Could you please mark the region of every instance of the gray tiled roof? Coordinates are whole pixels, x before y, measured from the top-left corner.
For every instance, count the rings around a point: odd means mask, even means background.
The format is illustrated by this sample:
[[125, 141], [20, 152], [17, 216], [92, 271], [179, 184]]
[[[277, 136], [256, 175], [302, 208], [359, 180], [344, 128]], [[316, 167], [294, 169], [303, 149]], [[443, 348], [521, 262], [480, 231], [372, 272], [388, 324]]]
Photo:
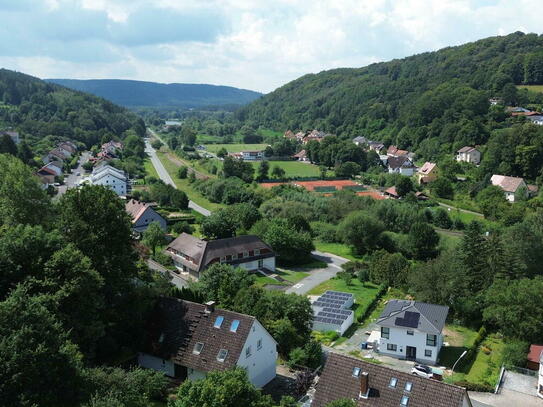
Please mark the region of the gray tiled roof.
[[391, 327], [398, 327], [405, 328], [406, 326], [399, 323], [398, 319], [403, 319], [406, 312], [420, 314], [416, 327], [411, 327], [423, 332], [434, 334], [440, 334], [445, 324], [449, 308], [445, 306], [438, 305], [406, 300], [390, 300], [377, 320], [378, 326]]

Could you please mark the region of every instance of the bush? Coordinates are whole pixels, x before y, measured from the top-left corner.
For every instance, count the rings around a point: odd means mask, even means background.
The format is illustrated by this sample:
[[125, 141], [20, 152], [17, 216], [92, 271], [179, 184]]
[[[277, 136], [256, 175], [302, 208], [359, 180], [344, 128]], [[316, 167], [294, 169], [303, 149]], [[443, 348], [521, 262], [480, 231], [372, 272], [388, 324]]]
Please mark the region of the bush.
[[152, 259], [158, 263], [166, 267], [171, 267], [174, 265], [173, 260], [170, 256], [160, 251], [152, 255]]
[[528, 353], [529, 349], [529, 344], [528, 342], [512, 340], [512, 341], [506, 343], [503, 353], [503, 362], [505, 366], [509, 368], [514, 367], [525, 367]]
[[340, 241], [337, 236], [337, 227], [333, 224], [322, 222], [312, 222], [311, 227], [313, 236], [319, 240], [326, 243], [335, 243]]
[[387, 286], [383, 285], [381, 285], [373, 301], [366, 306], [365, 308], [361, 308], [361, 312], [357, 318], [357, 322], [361, 323], [365, 321], [365, 320], [371, 313], [387, 290]]
[[185, 166], [181, 166], [178, 170], [178, 178], [182, 179], [186, 179], [187, 177], [188, 172], [188, 168]]
[[172, 232], [179, 234], [184, 233], [191, 234], [194, 232], [194, 228], [188, 223], [184, 221], [181, 221], [181, 222], [174, 223], [171, 228]]
[[466, 390], [470, 391], [485, 392], [493, 392], [494, 390], [494, 386], [484, 383], [474, 383], [463, 380], [464, 381], [458, 381], [454, 382], [455, 385], [466, 388]]

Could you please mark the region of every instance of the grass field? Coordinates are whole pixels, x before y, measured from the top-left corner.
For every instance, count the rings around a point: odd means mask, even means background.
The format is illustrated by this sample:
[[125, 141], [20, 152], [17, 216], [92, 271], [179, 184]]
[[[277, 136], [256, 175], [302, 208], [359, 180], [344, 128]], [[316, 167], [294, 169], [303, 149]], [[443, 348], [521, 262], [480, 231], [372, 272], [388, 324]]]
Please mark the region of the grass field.
[[[270, 166], [270, 174], [274, 166], [277, 166], [283, 169], [285, 172], [286, 177], [292, 178], [299, 177], [316, 177], [320, 176], [320, 171], [318, 166], [312, 164], [295, 161], [268, 161]], [[261, 162], [251, 162], [256, 170], [257, 170]]]
[[327, 243], [318, 241], [314, 241], [316, 250], [329, 253], [354, 261], [362, 259], [362, 257], [354, 253], [350, 247], [344, 244], [338, 243]]
[[158, 174], [153, 165], [150, 159], [151, 158], [146, 158], [144, 162], [144, 166], [146, 173], [147, 176], [152, 176], [158, 179], [160, 179], [159, 178]]
[[177, 171], [179, 166], [170, 161], [163, 152], [157, 152], [157, 154], [162, 163], [176, 184], [177, 188], [185, 192], [190, 200], [203, 207], [211, 211], [213, 211], [223, 207], [223, 205], [211, 202], [200, 193], [194, 189], [187, 179], [179, 179], [177, 176]]
[[459, 244], [461, 240], [461, 236], [452, 235], [442, 231], [437, 231], [440, 237], [439, 249], [444, 250], [451, 249], [455, 247]]
[[543, 85], [518, 85], [517, 88], [522, 89], [527, 89], [531, 91], [543, 93]]
[[332, 278], [309, 291], [307, 295], [319, 295], [328, 290], [332, 290], [351, 293], [355, 296], [355, 303], [352, 309], [355, 311], [355, 322], [358, 316], [366, 309], [368, 305], [374, 301], [379, 290], [378, 286], [371, 283], [362, 284], [359, 280], [353, 279], [350, 285], [347, 285], [343, 279], [337, 278]]
[[207, 151], [213, 153], [217, 153], [221, 148], [225, 148], [229, 153], [234, 153], [243, 151], [264, 150], [267, 146], [267, 144], [209, 144], [205, 146]]
[[446, 325], [444, 332], [444, 342], [446, 342], [450, 345], [442, 347], [439, 356], [439, 364], [446, 367], [451, 368], [456, 361], [464, 351], [468, 349], [473, 343], [477, 335], [477, 332], [469, 328], [457, 325]]

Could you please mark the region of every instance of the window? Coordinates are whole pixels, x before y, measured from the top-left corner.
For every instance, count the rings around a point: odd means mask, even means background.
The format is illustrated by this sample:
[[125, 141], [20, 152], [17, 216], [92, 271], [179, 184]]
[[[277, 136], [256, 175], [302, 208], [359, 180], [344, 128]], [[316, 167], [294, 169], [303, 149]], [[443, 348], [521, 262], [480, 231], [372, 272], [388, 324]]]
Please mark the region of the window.
[[240, 321], [238, 320], [233, 320], [231, 324], [230, 331], [233, 332], [237, 332], [238, 326], [239, 328]]
[[404, 395], [404, 397], [403, 395], [400, 402], [401, 406], [408, 406], [409, 401], [409, 397]]
[[258, 267], [259, 269], [263, 268], [264, 264], [264, 263], [263, 259], [259, 259], [261, 260], [258, 260]]
[[249, 257], [248, 256], [248, 252], [244, 251], [246, 252], [243, 252], [243, 258]]
[[413, 336], [414, 335], [414, 331], [410, 330], [407, 330], [407, 335]]
[[361, 368], [357, 367], [353, 368], [352, 376], [354, 377], [358, 377], [360, 376]]
[[260, 249], [256, 249], [255, 248], [254, 253], [255, 256], [260, 255]]
[[427, 334], [426, 345], [429, 346], [436, 346], [437, 339], [437, 335], [435, 335]]
[[228, 351], [225, 349], [220, 349], [220, 350], [217, 356], [217, 361], [222, 362], [224, 362], [228, 354]]
[[397, 345], [395, 344], [387, 344], [387, 350], [392, 351], [397, 351]]
[[193, 349], [193, 354], [199, 355], [201, 352], [204, 346], [204, 344], [200, 342], [199, 342], [197, 343], [196, 343]]
[[216, 328], [220, 328], [224, 320], [224, 317], [222, 316], [218, 316], [215, 321], [214, 326]]
[[389, 339], [390, 333], [390, 329], [386, 327], [381, 327], [381, 337], [385, 339]]
[[392, 377], [389, 382], [389, 387], [394, 388], [396, 387], [398, 379], [394, 377]]
[[234, 253], [232, 256], [232, 260], [236, 260], [238, 258], [238, 254]]
[[220, 257], [220, 262], [222, 263], [226, 261], [226, 257], [225, 256], [221, 256], [223, 257]]
[[262, 347], [262, 339], [258, 339], [257, 344], [257, 350], [260, 350]]
[[252, 352], [251, 346], [248, 346], [246, 349], [246, 358], [250, 357]]
[[428, 357], [432, 357], [432, 350], [426, 349], [425, 352], [425, 356]]
[[407, 392], [411, 392], [412, 388], [412, 382], [406, 382], [404, 389]]

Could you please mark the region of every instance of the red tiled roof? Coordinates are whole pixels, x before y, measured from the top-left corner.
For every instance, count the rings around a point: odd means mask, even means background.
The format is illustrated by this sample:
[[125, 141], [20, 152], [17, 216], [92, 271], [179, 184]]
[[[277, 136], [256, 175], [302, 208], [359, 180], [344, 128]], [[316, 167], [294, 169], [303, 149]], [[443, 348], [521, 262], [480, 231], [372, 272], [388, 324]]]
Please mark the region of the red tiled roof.
[[531, 344], [527, 359], [529, 361], [537, 363], [540, 363], [541, 353], [542, 355], [543, 349], [543, 345], [541, 345]]

